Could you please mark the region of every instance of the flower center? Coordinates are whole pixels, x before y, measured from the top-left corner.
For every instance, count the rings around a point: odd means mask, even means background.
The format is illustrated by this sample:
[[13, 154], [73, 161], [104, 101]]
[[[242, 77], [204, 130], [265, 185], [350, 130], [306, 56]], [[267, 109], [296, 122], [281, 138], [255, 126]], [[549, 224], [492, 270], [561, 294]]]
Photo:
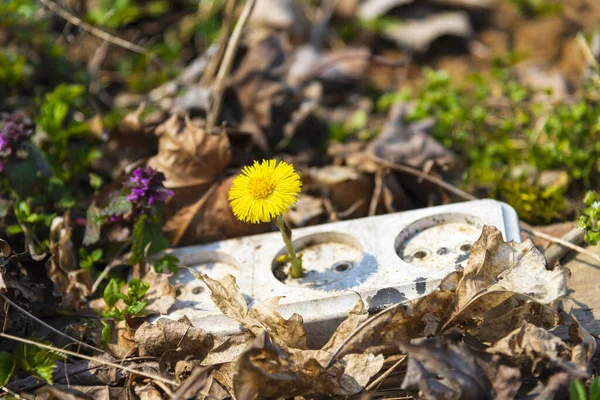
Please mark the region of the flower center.
[[249, 185], [249, 191], [253, 198], [262, 200], [267, 198], [274, 192], [275, 186], [272, 181], [271, 177], [259, 177], [252, 179]]

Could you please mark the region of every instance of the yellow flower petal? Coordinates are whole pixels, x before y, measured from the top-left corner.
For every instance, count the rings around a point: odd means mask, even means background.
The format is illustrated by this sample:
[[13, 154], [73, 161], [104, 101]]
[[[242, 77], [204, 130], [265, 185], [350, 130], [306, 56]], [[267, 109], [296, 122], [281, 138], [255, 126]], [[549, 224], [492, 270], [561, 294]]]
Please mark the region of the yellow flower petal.
[[290, 206], [295, 204], [302, 185], [299, 175], [295, 172], [293, 165], [282, 161], [278, 163], [274, 160], [264, 160], [260, 163], [256, 160], [253, 165], [244, 167], [241, 174], [234, 180], [228, 196], [234, 214], [239, 220], [250, 223], [269, 222], [286, 212]]

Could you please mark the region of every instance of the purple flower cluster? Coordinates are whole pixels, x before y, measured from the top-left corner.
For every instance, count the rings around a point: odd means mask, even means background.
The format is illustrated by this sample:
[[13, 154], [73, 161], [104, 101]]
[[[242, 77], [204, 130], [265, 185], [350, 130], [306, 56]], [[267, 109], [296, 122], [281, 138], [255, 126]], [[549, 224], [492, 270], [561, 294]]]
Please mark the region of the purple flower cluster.
[[137, 205], [142, 207], [151, 206], [158, 202], [165, 202], [168, 196], [173, 196], [173, 191], [166, 189], [163, 184], [165, 177], [163, 173], [155, 170], [150, 167], [143, 169], [139, 168], [133, 171], [133, 173], [129, 180], [128, 186], [131, 187], [131, 193], [127, 196], [127, 200], [135, 206]]
[[0, 172], [3, 172], [5, 167], [5, 162], [10, 158], [15, 156], [17, 151], [23, 142], [30, 136], [33, 131], [33, 123], [21, 113], [15, 113], [11, 114], [7, 113], [2, 113], [0, 116], [0, 123], [3, 123], [3, 127], [0, 133]]

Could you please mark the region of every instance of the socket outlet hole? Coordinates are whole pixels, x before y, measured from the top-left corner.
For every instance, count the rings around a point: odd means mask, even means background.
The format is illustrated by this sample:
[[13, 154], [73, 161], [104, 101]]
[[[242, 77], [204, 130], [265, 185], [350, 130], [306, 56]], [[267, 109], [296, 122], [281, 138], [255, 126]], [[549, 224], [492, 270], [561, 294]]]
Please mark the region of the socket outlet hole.
[[351, 277], [360, 269], [364, 256], [363, 246], [354, 236], [340, 232], [323, 232], [301, 237], [293, 241], [295, 251], [302, 256], [304, 275], [301, 279], [293, 279], [289, 277], [290, 262], [278, 262], [277, 259], [281, 256], [287, 254], [286, 248], [282, 247], [272, 260], [272, 272], [278, 280], [288, 285], [301, 286], [326, 290], [340, 287], [346, 289], [354, 287], [357, 279]]
[[334, 264], [333, 268], [334, 272], [338, 272], [338, 273], [347, 271], [348, 270], [351, 268], [352, 268], [352, 262], [342, 261], [335, 264]]
[[[213, 251], [202, 251], [190, 253], [179, 253], [175, 250], [172, 254], [179, 258], [181, 266], [186, 266], [192, 269], [199, 274], [206, 274], [211, 278], [217, 280], [223, 279], [228, 274], [232, 275], [237, 279], [239, 278], [241, 269], [240, 264], [236, 259], [229, 255], [224, 253]], [[172, 285], [177, 286], [176, 299], [178, 303], [174, 307], [174, 309], [183, 309], [190, 307], [206, 311], [219, 311], [210, 298], [210, 292], [203, 282], [197, 279], [191, 272], [183, 268], [170, 277], [169, 281]]]
[[457, 213], [441, 213], [419, 219], [405, 227], [397, 236], [394, 244], [397, 255], [405, 262], [417, 266], [426, 267], [432, 269], [444, 269], [453, 270], [456, 264], [461, 263], [468, 255], [474, 242], [479, 238], [484, 224], [480, 218], [469, 214]]

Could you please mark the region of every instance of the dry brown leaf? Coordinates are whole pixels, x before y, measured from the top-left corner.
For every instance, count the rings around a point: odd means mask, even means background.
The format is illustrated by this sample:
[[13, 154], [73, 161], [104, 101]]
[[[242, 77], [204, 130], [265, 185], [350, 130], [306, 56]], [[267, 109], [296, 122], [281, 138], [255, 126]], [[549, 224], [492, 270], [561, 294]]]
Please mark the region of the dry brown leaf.
[[139, 347], [134, 338], [136, 330], [130, 326], [126, 320], [124, 320], [115, 322], [112, 332], [111, 342], [107, 345], [112, 354], [120, 358], [124, 358], [129, 357], [137, 351]]
[[363, 323], [336, 348], [334, 354], [329, 363], [331, 365], [333, 361], [348, 354], [361, 353], [366, 351], [377, 353], [396, 349], [399, 341], [407, 342], [414, 338], [423, 337], [425, 332], [432, 332], [436, 331], [455, 295], [453, 290], [459, 273], [455, 273], [445, 279], [437, 290], [424, 297], [416, 299], [404, 304], [399, 304], [388, 308]]
[[565, 270], [561, 267], [551, 270], [546, 270], [546, 263], [542, 254], [538, 251], [530, 240], [520, 243], [511, 242], [507, 243], [503, 241], [501, 232], [494, 227], [485, 226], [479, 239], [474, 244], [465, 270], [456, 290], [456, 298], [450, 308], [442, 329], [456, 323], [458, 319], [465, 320], [472, 318], [482, 319], [483, 313], [493, 309], [510, 298], [513, 294], [523, 298], [528, 298], [543, 305], [550, 305], [567, 295]]
[[256, 29], [264, 29], [268, 31], [282, 31], [288, 33], [295, 42], [301, 42], [307, 39], [310, 31], [310, 24], [304, 12], [305, 8], [301, 1], [297, 0], [258, 0], [248, 22], [251, 29], [252, 34], [256, 34]]
[[176, 294], [177, 288], [169, 283], [169, 279], [170, 275], [167, 274], [157, 273], [152, 270], [145, 275], [142, 281], [150, 286], [145, 298], [148, 304], [145, 309], [146, 312], [157, 313], [162, 315], [167, 314], [171, 308], [176, 302]]
[[286, 41], [278, 35], [271, 35], [258, 43], [250, 46], [247, 51], [239, 66], [233, 74], [229, 82], [232, 92], [229, 104], [231, 114], [238, 114], [233, 117], [240, 121], [239, 129], [252, 134], [253, 141], [263, 152], [269, 152], [271, 144], [281, 140], [284, 126], [290, 119], [291, 114], [296, 107], [292, 90], [285, 85], [285, 76], [288, 68], [286, 64], [288, 50]]
[[217, 177], [229, 164], [231, 157], [231, 151], [229, 141], [226, 135], [222, 133], [214, 134], [207, 134], [198, 123], [191, 121], [188, 117], [182, 118], [174, 115], [156, 129], [156, 134], [159, 138], [159, 147], [158, 154], [149, 160], [148, 165], [164, 173], [166, 177], [165, 186], [171, 189], [209, 184], [215, 181]]
[[438, 165], [443, 170], [451, 174], [456, 172], [459, 163], [455, 154], [438, 143], [429, 133], [435, 122], [431, 120], [407, 125], [403, 120], [407, 110], [406, 104], [395, 102], [390, 111], [387, 122], [381, 134], [369, 144], [368, 151], [377, 158], [384, 159], [396, 164], [407, 165], [419, 169], [423, 169], [429, 164]]
[[307, 349], [306, 338], [306, 332], [303, 325], [303, 320], [301, 316], [295, 313], [287, 320], [280, 315], [278, 311], [278, 304], [282, 297], [272, 297], [258, 304], [250, 310], [247, 317], [242, 323], [257, 336], [263, 330], [267, 331], [273, 339], [275, 344], [284, 347], [300, 349]]
[[391, 307], [376, 315], [362, 325], [342, 344], [335, 355], [335, 359], [347, 354], [365, 351], [379, 352], [392, 349], [399, 342], [408, 342], [413, 339], [462, 327], [468, 333], [481, 340], [497, 340], [509, 333], [524, 320], [536, 325], [550, 327], [554, 326], [559, 322], [555, 302], [566, 294], [564, 269], [546, 270], [543, 257], [531, 242], [517, 243], [504, 243], [500, 230], [485, 226], [480, 238], [473, 246], [467, 267], [463, 272], [455, 272], [445, 278], [436, 291], [424, 297]]
[[49, 266], [48, 275], [54, 284], [56, 294], [62, 296], [61, 306], [67, 310], [71, 311], [80, 309], [82, 305], [86, 303], [85, 297], [89, 296], [92, 283], [91, 271], [79, 269], [73, 246], [71, 239], [71, 228], [69, 225], [69, 215], [66, 213], [64, 217], [55, 217], [51, 223], [50, 234], [50, 251], [53, 255], [50, 261]]
[[264, 329], [269, 333], [277, 345], [301, 349], [306, 349], [306, 333], [301, 315], [293, 314], [289, 319], [285, 319], [278, 313], [278, 306], [281, 296], [268, 299], [249, 310], [234, 277], [229, 274], [220, 281], [214, 280], [206, 275], [200, 276], [211, 292], [211, 298], [217, 307], [227, 316], [237, 321], [257, 337]]
[[374, 181], [373, 176], [367, 175], [352, 167], [330, 165], [320, 168], [311, 168], [302, 176], [303, 180], [303, 184], [307, 190], [314, 187], [316, 189], [325, 190], [327, 197], [331, 202], [335, 210], [341, 213], [348, 209], [357, 208], [346, 217], [363, 217], [367, 216], [369, 209], [369, 205], [374, 189]]
[[151, 383], [146, 383], [148, 384], [134, 385], [133, 384], [132, 391], [136, 395], [139, 400], [162, 400], [162, 395], [160, 391]]
[[409, 354], [408, 366], [402, 388], [407, 389], [418, 389], [423, 396], [428, 399], [503, 399], [513, 399], [521, 385], [519, 369], [503, 364], [500, 357], [473, 351], [462, 343], [452, 343], [442, 338], [430, 338], [421, 340], [414, 344], [404, 344], [400, 346]]
[[552, 368], [560, 368], [579, 378], [587, 377], [585, 372], [587, 361], [582, 365], [577, 365], [569, 361], [571, 357], [571, 352], [569, 346], [556, 336], [546, 330], [526, 322], [524, 322], [521, 326], [499, 341], [492, 347], [487, 350], [491, 354], [500, 354], [509, 357], [519, 365], [530, 366], [532, 374], [537, 377], [546, 370]]
[[[56, 307], [56, 300], [53, 294], [54, 283], [47, 276], [48, 265], [52, 254], [48, 253], [37, 256], [33, 256], [27, 252], [17, 254], [13, 252], [7, 242], [0, 239], [2, 246], [2, 256], [0, 256], [0, 292], [8, 298], [32, 314], [37, 315], [45, 314]], [[0, 298], [0, 319], [6, 322], [4, 328], [6, 332], [23, 337], [31, 335], [31, 320], [20, 311], [13, 307], [7, 307], [4, 301]]]
[[318, 361], [313, 358], [308, 357], [302, 360], [294, 356], [284, 349], [272, 343], [264, 330], [257, 338], [252, 347], [242, 354], [238, 361], [233, 379], [233, 385], [236, 398], [240, 400], [250, 399], [279, 397], [283, 392], [287, 396], [297, 396], [317, 394], [344, 395], [351, 395], [359, 392], [373, 375], [379, 371], [383, 364], [383, 357], [371, 355], [356, 355], [346, 358], [329, 369], [325, 369]]
[[196, 359], [203, 360], [213, 346], [214, 341], [212, 335], [199, 328], [194, 328], [187, 319], [183, 319], [176, 321], [162, 318], [152, 324], [145, 322], [136, 330], [134, 339], [139, 346], [140, 355], [145, 356], [160, 356], [168, 350], [174, 350], [179, 348], [185, 355], [194, 357]]
[[237, 219], [232, 212], [228, 197], [228, 193], [235, 177], [233, 176], [223, 181], [214, 183], [211, 189], [198, 187], [176, 189], [176, 195], [169, 203], [165, 212], [165, 223], [163, 229], [173, 246], [220, 240], [238, 236], [242, 236], [266, 232], [270, 228], [269, 224], [248, 224]]
[[223, 314], [241, 323], [248, 315], [248, 307], [244, 298], [236, 282], [236, 278], [229, 274], [228, 274], [220, 281], [212, 279], [208, 275], [204, 274], [199, 277], [194, 272], [194, 276], [202, 280], [211, 291], [211, 298], [215, 304]]

